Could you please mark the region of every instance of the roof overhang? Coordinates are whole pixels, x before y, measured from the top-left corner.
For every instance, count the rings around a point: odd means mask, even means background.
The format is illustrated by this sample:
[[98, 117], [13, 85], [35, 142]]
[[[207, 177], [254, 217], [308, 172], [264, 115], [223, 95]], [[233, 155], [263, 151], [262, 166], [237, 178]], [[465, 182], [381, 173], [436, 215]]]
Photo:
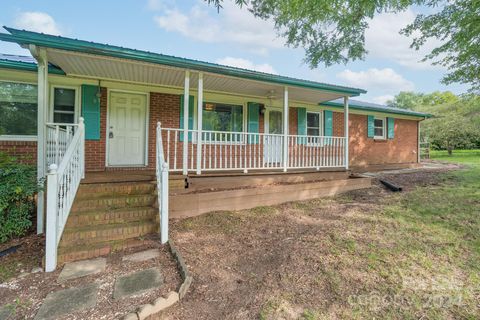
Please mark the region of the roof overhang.
[[264, 97], [282, 93], [285, 86], [289, 87], [289, 100], [306, 102], [314, 104], [346, 96], [357, 96], [366, 90], [321, 83], [231, 67], [210, 63], [108, 45], [14, 29], [6, 28], [11, 34], [0, 34], [0, 40], [18, 43], [23, 46], [35, 45], [46, 50], [48, 61], [63, 70], [66, 75], [98, 79], [107, 79], [138, 83], [159, 85], [171, 87], [183, 87], [185, 70], [196, 71], [191, 73], [191, 87], [195, 89], [198, 79], [198, 72], [204, 72], [204, 88], [208, 91], [225, 92], [246, 95]]
[[[397, 108], [377, 106], [371, 104], [367, 106], [363, 104], [358, 103], [358, 104], [353, 101], [349, 101], [349, 108], [356, 110], [367, 111], [379, 112], [384, 113], [401, 115], [417, 117], [421, 120], [433, 117], [431, 114], [423, 113], [410, 110], [405, 110]], [[326, 102], [319, 103], [322, 105], [332, 107], [344, 108], [344, 104], [334, 101], [330, 101]]]

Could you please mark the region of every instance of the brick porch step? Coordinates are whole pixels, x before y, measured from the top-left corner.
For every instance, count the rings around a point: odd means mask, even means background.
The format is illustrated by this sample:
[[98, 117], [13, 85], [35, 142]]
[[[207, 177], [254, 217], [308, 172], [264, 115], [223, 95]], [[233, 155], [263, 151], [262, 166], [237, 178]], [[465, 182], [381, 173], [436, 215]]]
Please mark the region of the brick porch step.
[[113, 251], [120, 250], [144, 244], [143, 238], [150, 234], [158, 233], [159, 228], [158, 217], [156, 184], [151, 175], [142, 172], [137, 174], [121, 172], [89, 175], [82, 181], [73, 204], [72, 208], [59, 244], [57, 262], [62, 263], [76, 260], [92, 258], [108, 254]]
[[123, 208], [153, 206], [156, 199], [156, 195], [152, 194], [137, 194], [133, 195], [110, 195], [99, 197], [85, 198], [75, 199], [71, 212], [73, 213], [80, 212], [90, 211], [95, 210], [105, 210], [109, 209], [111, 210]]
[[109, 209], [75, 212], [71, 214], [67, 222], [66, 227], [67, 229], [71, 229], [79, 227], [100, 225], [113, 224], [127, 223], [148, 220], [154, 220], [158, 214], [158, 210], [150, 206], [143, 207], [138, 207], [114, 209], [114, 210]]
[[60, 247], [88, 245], [89, 244], [110, 241], [123, 240], [143, 236], [157, 231], [158, 227], [154, 220], [148, 219], [149, 220], [144, 220], [126, 223], [107, 224], [72, 228], [65, 229], [60, 242]]
[[115, 196], [135, 195], [146, 194], [154, 194], [156, 189], [156, 182], [141, 182], [133, 183], [129, 182], [115, 183], [84, 184], [80, 185], [79, 189], [77, 193], [76, 199], [95, 199], [104, 197]]
[[106, 255], [116, 251], [123, 250], [130, 248], [137, 247], [144, 245], [145, 241], [141, 238], [133, 238], [129, 239], [112, 241], [108, 241], [86, 245], [80, 246], [67, 246], [58, 248], [57, 262], [60, 264], [73, 261], [88, 259]]

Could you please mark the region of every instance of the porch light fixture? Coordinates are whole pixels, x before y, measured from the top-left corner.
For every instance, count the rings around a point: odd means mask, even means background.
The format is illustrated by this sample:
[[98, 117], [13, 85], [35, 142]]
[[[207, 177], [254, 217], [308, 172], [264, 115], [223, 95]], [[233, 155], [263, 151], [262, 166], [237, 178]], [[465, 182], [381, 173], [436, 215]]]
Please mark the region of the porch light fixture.
[[205, 106], [205, 110], [208, 111], [213, 111], [214, 109], [214, 104], [208, 103], [206, 103]]
[[260, 114], [264, 115], [266, 111], [266, 108], [264, 104], [260, 104]]
[[101, 92], [101, 80], [99, 80], [98, 83], [96, 96], [99, 100], [100, 99], [102, 95]]

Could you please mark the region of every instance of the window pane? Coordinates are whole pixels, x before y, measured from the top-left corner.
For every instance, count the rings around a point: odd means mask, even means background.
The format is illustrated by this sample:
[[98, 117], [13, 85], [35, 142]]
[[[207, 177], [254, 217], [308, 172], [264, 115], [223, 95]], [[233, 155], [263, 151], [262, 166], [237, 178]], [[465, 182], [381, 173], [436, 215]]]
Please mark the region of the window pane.
[[316, 127], [318, 128], [320, 124], [320, 115], [317, 113], [307, 113], [307, 127]]
[[374, 126], [377, 127], [383, 127], [383, 120], [381, 119], [375, 119], [374, 122]]
[[54, 113], [54, 123], [74, 123], [74, 114], [70, 113]]
[[383, 128], [375, 128], [375, 136], [383, 136]]
[[320, 136], [320, 130], [316, 128], [307, 128], [307, 135], [310, 136]]
[[54, 111], [69, 111], [74, 112], [75, 108], [75, 90], [71, 89], [55, 88], [54, 93]]
[[222, 131], [241, 132], [243, 131], [243, 106], [209, 103], [204, 103], [203, 108], [202, 130]]
[[20, 83], [4, 82], [0, 82], [0, 135], [36, 135], [37, 131], [37, 87], [34, 85]]
[[269, 133], [274, 134], [279, 134], [283, 133], [282, 118], [282, 112], [280, 111], [269, 111]]

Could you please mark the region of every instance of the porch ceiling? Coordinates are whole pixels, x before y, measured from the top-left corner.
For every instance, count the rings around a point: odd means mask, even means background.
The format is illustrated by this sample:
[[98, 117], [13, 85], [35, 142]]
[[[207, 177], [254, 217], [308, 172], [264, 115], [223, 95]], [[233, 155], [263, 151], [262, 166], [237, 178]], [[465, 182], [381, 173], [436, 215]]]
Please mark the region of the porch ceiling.
[[[184, 83], [185, 69], [126, 59], [103, 56], [48, 48], [47, 53], [49, 62], [59, 67], [68, 75], [98, 79], [107, 79], [147, 84], [160, 85], [172, 87], [183, 88]], [[271, 83], [234, 77], [212, 73], [204, 72], [204, 90], [237, 94], [241, 95], [256, 96], [265, 98], [270, 95], [274, 95], [276, 99], [283, 99], [283, 86]], [[336, 99], [342, 97], [342, 93], [289, 86], [289, 99], [293, 101], [300, 101], [315, 104]], [[198, 83], [198, 72], [192, 71], [190, 77], [190, 90], [196, 90]]]

